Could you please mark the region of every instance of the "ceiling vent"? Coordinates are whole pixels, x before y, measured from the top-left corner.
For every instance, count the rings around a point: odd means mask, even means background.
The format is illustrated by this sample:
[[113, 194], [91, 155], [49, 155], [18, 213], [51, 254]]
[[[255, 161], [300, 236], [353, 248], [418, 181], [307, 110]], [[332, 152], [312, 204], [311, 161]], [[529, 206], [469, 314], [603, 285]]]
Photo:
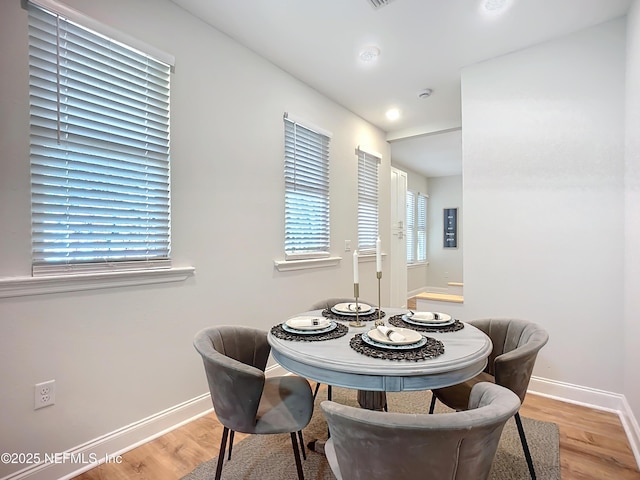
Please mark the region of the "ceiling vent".
[[381, 8], [385, 6], [394, 1], [395, 0], [367, 0], [368, 3], [376, 10]]

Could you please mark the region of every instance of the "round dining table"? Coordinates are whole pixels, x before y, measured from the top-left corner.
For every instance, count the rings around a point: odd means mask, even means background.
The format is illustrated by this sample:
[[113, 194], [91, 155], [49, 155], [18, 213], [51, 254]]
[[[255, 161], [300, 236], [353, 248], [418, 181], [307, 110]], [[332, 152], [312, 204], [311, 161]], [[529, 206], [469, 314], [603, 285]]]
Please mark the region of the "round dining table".
[[[350, 342], [354, 335], [376, 328], [373, 321], [366, 321], [364, 327], [352, 327], [347, 320], [332, 319], [350, 328], [343, 337], [320, 341], [299, 341], [279, 338], [269, 331], [268, 341], [271, 346], [271, 353], [276, 362], [289, 371], [320, 383], [359, 390], [358, 400], [363, 408], [379, 409], [385, 393], [381, 393], [376, 397], [375, 392], [391, 392], [424, 390], [445, 387], [466, 381], [483, 371], [487, 363], [487, 359], [492, 350], [492, 343], [488, 336], [470, 324], [463, 323], [464, 328], [446, 333], [441, 331], [422, 333], [422, 335], [441, 341], [444, 347], [444, 352], [433, 358], [422, 359], [417, 361], [376, 358], [360, 353], [350, 346]], [[388, 321], [392, 316], [408, 313], [407, 309], [383, 308], [385, 325], [390, 326]], [[322, 316], [321, 309], [299, 314]]]

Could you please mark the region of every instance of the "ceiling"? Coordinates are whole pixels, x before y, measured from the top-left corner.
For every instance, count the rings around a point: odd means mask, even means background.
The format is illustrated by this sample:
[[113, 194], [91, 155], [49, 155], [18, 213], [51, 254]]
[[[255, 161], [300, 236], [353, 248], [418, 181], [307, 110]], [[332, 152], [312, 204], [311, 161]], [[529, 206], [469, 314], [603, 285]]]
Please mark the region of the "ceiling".
[[[429, 176], [441, 175], [430, 171], [429, 162], [436, 156], [438, 165], [433, 172], [450, 172], [444, 165], [445, 158], [454, 159], [461, 166], [460, 128], [461, 124], [460, 73], [463, 67], [564, 35], [626, 14], [632, 0], [254, 0], [171, 0], [175, 3], [387, 133], [387, 139], [391, 141], [392, 161]], [[359, 57], [361, 49], [373, 45], [381, 51], [374, 62], [364, 62]], [[397, 121], [388, 120], [384, 113], [393, 106], [401, 112]], [[418, 98], [419, 93], [428, 87], [434, 91], [428, 98]], [[442, 138], [428, 133], [450, 131]], [[458, 152], [444, 152], [447, 144]], [[428, 154], [431, 147], [438, 150], [438, 155]]]
[[404, 138], [391, 143], [393, 161], [394, 165], [404, 167], [428, 177], [436, 177], [460, 175], [462, 171], [462, 136], [461, 129], [447, 131]]

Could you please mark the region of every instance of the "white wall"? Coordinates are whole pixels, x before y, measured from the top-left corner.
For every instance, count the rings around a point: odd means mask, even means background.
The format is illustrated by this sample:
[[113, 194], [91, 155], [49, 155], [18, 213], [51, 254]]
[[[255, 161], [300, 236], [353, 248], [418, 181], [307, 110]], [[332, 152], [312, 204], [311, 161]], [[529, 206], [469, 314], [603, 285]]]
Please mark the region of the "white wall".
[[[464, 249], [465, 318], [492, 317], [518, 317], [538, 322], [549, 331], [550, 341], [538, 358], [534, 374], [554, 380], [613, 392], [623, 392], [625, 374], [623, 303], [624, 235], [623, 160], [625, 72], [625, 23], [622, 19], [464, 69], [462, 76], [463, 162], [465, 225]], [[637, 335], [628, 350], [637, 349]]]
[[625, 158], [626, 162], [625, 187], [625, 240], [625, 312], [624, 361], [625, 369], [623, 390], [636, 419], [640, 417], [640, 383], [637, 369], [640, 364], [640, 210], [640, 130], [640, 3], [636, 0], [628, 14], [627, 35], [626, 124], [626, 143]]
[[[461, 175], [441, 177], [430, 177], [428, 181], [430, 196], [428, 203], [428, 218], [429, 228], [427, 254], [429, 264], [428, 271], [428, 286], [440, 289], [448, 289], [448, 282], [463, 282], [463, 247], [465, 242], [464, 235], [464, 219], [465, 213], [463, 204], [462, 179]], [[457, 248], [443, 248], [444, 215], [442, 211], [446, 208], [458, 208], [457, 229]]]
[[[195, 332], [208, 325], [232, 323], [257, 326], [265, 329], [323, 297], [352, 294], [351, 262], [343, 261], [338, 267], [283, 273], [274, 270], [273, 260], [283, 258], [283, 111], [291, 112], [333, 132], [331, 154], [332, 254], [341, 255], [345, 239], [356, 241], [356, 145], [366, 145], [382, 154], [380, 196], [389, 196], [389, 148], [383, 133], [166, 0], [155, 1], [152, 9], [145, 0], [66, 0], [70, 6], [176, 56], [176, 70], [172, 77], [171, 125], [172, 199], [172, 252], [175, 265], [194, 265], [197, 275], [184, 283], [0, 299], [0, 452], [60, 452], [207, 392], [201, 361], [191, 344]], [[30, 266], [27, 16], [18, 1], [0, 3], [0, 223], [0, 277], [29, 276]], [[57, 380], [56, 405], [33, 412], [33, 384], [53, 378]], [[361, 297], [376, 297], [375, 262], [361, 264]], [[382, 250], [388, 249], [389, 211], [381, 207]], [[21, 466], [0, 465], [0, 478]], [[383, 292], [383, 303], [388, 300], [388, 291]]]

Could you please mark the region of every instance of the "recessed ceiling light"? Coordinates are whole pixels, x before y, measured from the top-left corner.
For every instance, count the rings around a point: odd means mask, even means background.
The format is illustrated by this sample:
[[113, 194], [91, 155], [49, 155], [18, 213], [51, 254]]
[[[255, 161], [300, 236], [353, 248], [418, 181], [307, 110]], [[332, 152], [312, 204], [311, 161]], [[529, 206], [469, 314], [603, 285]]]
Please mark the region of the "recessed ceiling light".
[[507, 0], [484, 0], [484, 6], [485, 10], [492, 12], [494, 12], [502, 9], [506, 6], [507, 2]]
[[375, 46], [366, 46], [360, 51], [359, 56], [360, 60], [367, 62], [371, 62], [376, 60], [380, 54], [380, 49]]
[[489, 17], [499, 17], [507, 11], [511, 6], [514, 0], [480, 0], [479, 3], [479, 9], [482, 15]]
[[389, 120], [394, 121], [400, 118], [400, 111], [396, 108], [391, 108], [393, 109], [389, 109], [386, 113], [386, 116]]

